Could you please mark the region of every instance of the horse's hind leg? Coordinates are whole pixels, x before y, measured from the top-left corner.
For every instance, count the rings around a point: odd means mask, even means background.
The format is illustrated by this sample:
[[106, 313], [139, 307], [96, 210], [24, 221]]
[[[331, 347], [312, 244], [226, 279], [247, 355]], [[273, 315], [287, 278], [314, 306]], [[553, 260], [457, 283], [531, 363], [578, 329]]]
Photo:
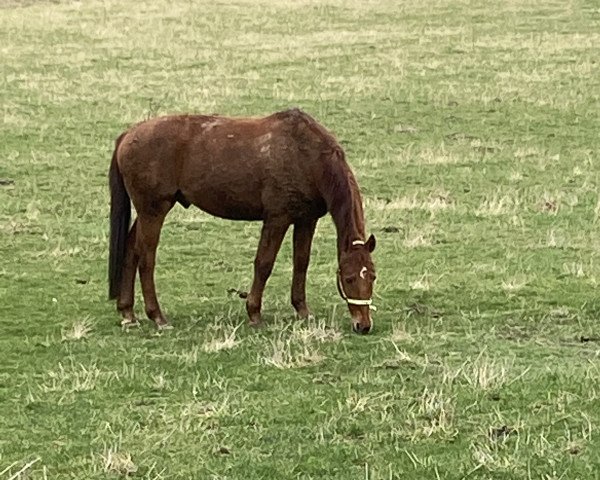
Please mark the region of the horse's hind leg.
[[293, 272], [291, 296], [292, 304], [300, 318], [308, 318], [310, 314], [309, 310], [306, 304], [306, 279], [310, 256], [311, 245], [314, 234], [317, 221], [315, 218], [301, 222], [294, 223], [293, 242]]
[[159, 329], [168, 327], [168, 323], [160, 308], [157, 297], [154, 280], [154, 273], [156, 257], [156, 253], [164, 218], [174, 203], [165, 201], [153, 208], [151, 214], [145, 213], [138, 213], [136, 239], [137, 251], [139, 255], [139, 270], [142, 289], [145, 305], [145, 310], [148, 317], [153, 320]]
[[134, 293], [135, 279], [138, 266], [139, 256], [136, 245], [137, 219], [133, 224], [128, 234], [125, 260], [123, 267], [123, 273], [120, 294], [117, 303], [117, 307], [123, 318], [121, 323], [124, 327], [135, 326], [138, 324], [135, 318], [133, 309], [134, 305]]
[[266, 283], [272, 271], [274, 263], [284, 237], [289, 226], [287, 222], [278, 222], [266, 220], [263, 225], [258, 248], [254, 264], [254, 278], [251, 290], [247, 297], [246, 306], [251, 325], [259, 325], [261, 322], [261, 313], [262, 297]]

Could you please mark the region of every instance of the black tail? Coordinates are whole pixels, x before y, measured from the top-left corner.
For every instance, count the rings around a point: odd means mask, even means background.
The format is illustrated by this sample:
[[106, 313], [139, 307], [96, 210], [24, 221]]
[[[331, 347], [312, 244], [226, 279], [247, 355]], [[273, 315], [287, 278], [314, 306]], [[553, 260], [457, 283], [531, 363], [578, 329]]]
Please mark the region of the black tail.
[[126, 253], [127, 239], [130, 225], [131, 215], [131, 209], [130, 198], [125, 188], [123, 178], [119, 170], [117, 162], [117, 152], [121, 141], [125, 134], [123, 134], [117, 139], [109, 172], [109, 182], [111, 199], [110, 220], [109, 261], [108, 269], [109, 281], [109, 299], [115, 299], [119, 295], [122, 281], [123, 265]]

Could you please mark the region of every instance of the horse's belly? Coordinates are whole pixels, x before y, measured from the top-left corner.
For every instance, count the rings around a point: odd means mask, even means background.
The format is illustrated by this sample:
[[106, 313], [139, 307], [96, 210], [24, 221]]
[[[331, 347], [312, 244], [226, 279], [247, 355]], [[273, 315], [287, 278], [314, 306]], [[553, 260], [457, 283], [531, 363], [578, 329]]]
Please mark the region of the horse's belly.
[[234, 193], [227, 189], [216, 189], [211, 187], [207, 187], [199, 191], [191, 192], [182, 192], [187, 200], [202, 210], [211, 215], [227, 219], [236, 220], [259, 220], [263, 219], [263, 209], [261, 199], [255, 195], [243, 194], [242, 192]]

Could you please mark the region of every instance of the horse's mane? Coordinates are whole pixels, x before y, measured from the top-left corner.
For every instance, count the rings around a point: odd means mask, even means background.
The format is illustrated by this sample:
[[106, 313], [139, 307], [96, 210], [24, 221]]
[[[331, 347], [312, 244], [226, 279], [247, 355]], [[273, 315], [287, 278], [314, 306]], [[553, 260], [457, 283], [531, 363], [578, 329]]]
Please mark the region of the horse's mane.
[[340, 241], [355, 240], [346, 238], [350, 235], [359, 235], [360, 240], [364, 234], [364, 217], [360, 192], [357, 182], [345, 159], [344, 151], [340, 148], [336, 148], [326, 165], [323, 195], [326, 200], [328, 209], [335, 223]]

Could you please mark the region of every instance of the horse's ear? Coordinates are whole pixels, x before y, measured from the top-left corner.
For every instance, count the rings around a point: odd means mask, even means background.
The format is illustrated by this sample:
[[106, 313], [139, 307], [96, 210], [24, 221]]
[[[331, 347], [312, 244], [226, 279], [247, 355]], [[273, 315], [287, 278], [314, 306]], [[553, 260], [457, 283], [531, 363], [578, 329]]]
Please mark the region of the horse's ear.
[[375, 250], [376, 244], [376, 239], [374, 235], [372, 234], [371, 234], [367, 241], [365, 245], [369, 252], [373, 252]]

